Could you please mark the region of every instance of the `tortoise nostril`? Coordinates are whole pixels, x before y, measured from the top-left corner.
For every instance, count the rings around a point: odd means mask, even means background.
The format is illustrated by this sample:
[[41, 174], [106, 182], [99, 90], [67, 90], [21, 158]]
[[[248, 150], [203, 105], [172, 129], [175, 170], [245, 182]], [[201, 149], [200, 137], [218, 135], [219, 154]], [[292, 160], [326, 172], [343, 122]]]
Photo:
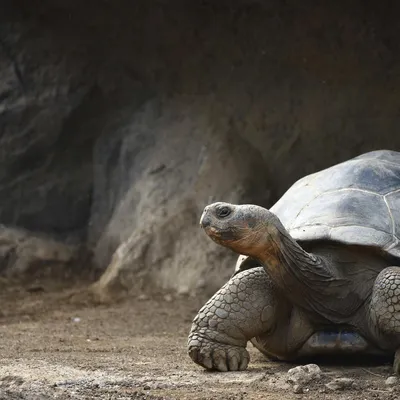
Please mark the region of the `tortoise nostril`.
[[208, 218], [207, 218], [203, 220], [202, 225], [203, 227], [207, 227], [211, 225], [211, 220]]

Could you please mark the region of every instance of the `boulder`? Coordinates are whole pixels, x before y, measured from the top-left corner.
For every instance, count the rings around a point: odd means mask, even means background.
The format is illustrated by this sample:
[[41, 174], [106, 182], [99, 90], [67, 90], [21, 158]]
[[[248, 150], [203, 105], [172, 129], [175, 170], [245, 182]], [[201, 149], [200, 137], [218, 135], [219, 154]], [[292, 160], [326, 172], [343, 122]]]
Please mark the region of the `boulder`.
[[[39, 234], [35, 234], [25, 230], [8, 228], [4, 226], [0, 226], [0, 275], [5, 278], [16, 279], [23, 277], [29, 278], [30, 281], [34, 278], [38, 279], [57, 276], [59, 279], [64, 277], [75, 268], [73, 266], [79, 263], [79, 256], [83, 255], [82, 250], [79, 246], [63, 243]], [[70, 267], [69, 271], [65, 268]]]
[[[204, 207], [211, 201], [245, 202], [254, 201], [267, 205], [272, 189], [267, 168], [258, 150], [254, 148], [240, 136], [231, 121], [223, 115], [214, 120], [210, 117], [212, 108], [218, 107], [211, 100], [187, 98], [157, 101], [145, 105], [131, 120], [129, 134], [124, 130], [122, 137], [117, 134], [105, 136], [101, 149], [112, 149], [112, 153], [98, 149], [94, 187], [98, 190], [94, 197], [92, 219], [90, 230], [96, 262], [99, 266], [111, 263], [95, 288], [131, 289], [159, 287], [185, 294], [200, 288], [212, 291], [233, 272], [236, 257], [225, 249], [211, 242], [199, 226], [199, 217]], [[102, 216], [106, 222], [105, 226], [98, 225]], [[115, 151], [118, 155], [115, 162], [109, 162], [110, 157], [115, 157]]]

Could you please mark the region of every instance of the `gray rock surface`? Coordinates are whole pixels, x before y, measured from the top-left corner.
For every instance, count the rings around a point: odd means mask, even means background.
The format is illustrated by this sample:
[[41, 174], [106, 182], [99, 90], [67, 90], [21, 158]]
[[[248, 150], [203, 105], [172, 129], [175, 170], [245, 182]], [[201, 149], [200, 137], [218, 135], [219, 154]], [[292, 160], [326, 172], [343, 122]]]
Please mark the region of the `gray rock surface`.
[[326, 384], [327, 388], [333, 391], [339, 391], [351, 388], [352, 387], [354, 383], [354, 379], [350, 378], [346, 378], [342, 377], [344, 378], [336, 378], [330, 382]]
[[2, 277], [13, 278], [30, 274], [37, 277], [55, 276], [62, 277], [64, 272], [62, 270], [66, 265], [71, 266], [79, 261], [78, 257], [81, 252], [80, 246], [70, 245], [57, 241], [42, 235], [36, 235], [23, 230], [0, 226], [0, 273]]
[[[400, 82], [400, 56], [398, 10], [385, 10], [357, 1], [340, 8], [334, 4], [303, 2], [301, 7], [294, 1], [180, 2], [119, 1], [42, 1], [4, 0], [0, 8], [0, 223], [11, 229], [24, 230], [26, 235], [39, 236], [76, 249], [85, 244], [93, 253], [93, 265], [105, 272], [95, 288], [100, 291], [156, 287], [191, 293], [196, 289], [208, 294], [216, 290], [232, 271], [234, 256], [210, 242], [197, 227], [202, 208], [211, 201], [253, 202], [269, 206], [299, 177], [366, 151], [381, 148], [397, 149], [400, 145], [397, 88]], [[6, 256], [1, 257], [0, 263], [5, 265]]]
[[309, 383], [313, 381], [318, 381], [321, 377], [321, 370], [319, 366], [315, 364], [308, 364], [306, 365], [298, 366], [288, 370], [286, 380], [290, 383], [294, 385], [303, 385]]
[[[193, 289], [208, 287], [222, 275], [232, 272], [231, 267], [235, 262], [233, 256], [220, 246], [212, 245], [199, 228], [198, 220], [204, 206], [210, 202], [222, 198], [232, 202], [248, 201], [257, 198], [261, 201], [267, 201], [270, 193], [267, 170], [258, 151], [253, 148], [232, 129], [229, 135], [220, 133], [207, 116], [204, 104], [196, 104], [193, 99], [180, 99], [163, 105], [164, 113], [158, 114], [159, 104], [148, 104], [142, 111], [137, 113], [131, 124], [132, 134], [124, 137], [120, 144], [121, 155], [117, 164], [113, 166], [113, 171], [102, 171], [95, 175], [95, 187], [100, 188], [115, 183], [106, 192], [118, 194], [119, 182], [132, 182], [117, 201], [118, 207], [106, 203], [102, 196], [94, 196], [93, 213], [92, 235], [97, 263], [104, 264], [112, 260], [109, 269], [100, 281], [101, 286], [138, 283], [154, 283], [160, 287], [186, 293]], [[153, 142], [147, 135], [147, 147], [142, 139], [143, 121], [152, 121]], [[96, 230], [96, 221], [111, 212], [107, 226]], [[135, 144], [142, 150], [135, 158]], [[110, 173], [115, 177], [114, 182], [107, 179]]]
[[400, 379], [396, 376], [392, 376], [388, 377], [385, 381], [385, 385], [390, 386], [394, 386], [398, 384], [399, 380]]

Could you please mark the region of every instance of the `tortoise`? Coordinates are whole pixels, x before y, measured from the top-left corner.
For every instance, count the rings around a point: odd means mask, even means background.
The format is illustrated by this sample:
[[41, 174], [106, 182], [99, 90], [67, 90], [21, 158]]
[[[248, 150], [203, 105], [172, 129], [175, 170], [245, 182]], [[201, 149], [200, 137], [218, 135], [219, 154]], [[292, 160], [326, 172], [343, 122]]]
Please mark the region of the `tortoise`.
[[188, 340], [188, 353], [194, 362], [206, 368], [221, 371], [245, 370], [248, 366], [249, 356], [246, 346], [249, 341], [260, 351], [273, 360], [294, 361], [305, 356], [347, 354], [379, 354], [394, 358], [393, 371], [400, 375], [400, 152], [380, 150], [367, 153], [307, 176], [294, 183], [270, 210], [251, 204], [236, 205], [219, 201], [205, 207], [199, 224], [213, 241], [240, 254], [233, 276], [200, 310], [194, 319]]

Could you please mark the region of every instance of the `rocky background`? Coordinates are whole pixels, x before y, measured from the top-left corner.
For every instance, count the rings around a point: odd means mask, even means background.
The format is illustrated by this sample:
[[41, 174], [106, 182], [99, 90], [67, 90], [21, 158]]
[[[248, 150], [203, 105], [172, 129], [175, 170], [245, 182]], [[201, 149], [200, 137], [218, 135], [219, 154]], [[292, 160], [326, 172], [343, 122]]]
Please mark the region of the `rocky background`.
[[384, 148], [400, 150], [400, 3], [355, 1], [344, 4], [338, 2], [279, 0], [262, 1], [106, 0], [1, 0], [0, 5], [0, 224], [0, 274], [4, 277], [26, 276], [29, 271], [41, 276], [71, 267], [76, 273], [94, 266], [101, 277], [94, 287], [101, 295], [156, 288], [181, 293], [212, 293], [231, 275], [236, 256], [208, 240], [197, 225], [203, 207], [211, 201], [252, 202], [269, 206], [299, 177], [367, 151]]

